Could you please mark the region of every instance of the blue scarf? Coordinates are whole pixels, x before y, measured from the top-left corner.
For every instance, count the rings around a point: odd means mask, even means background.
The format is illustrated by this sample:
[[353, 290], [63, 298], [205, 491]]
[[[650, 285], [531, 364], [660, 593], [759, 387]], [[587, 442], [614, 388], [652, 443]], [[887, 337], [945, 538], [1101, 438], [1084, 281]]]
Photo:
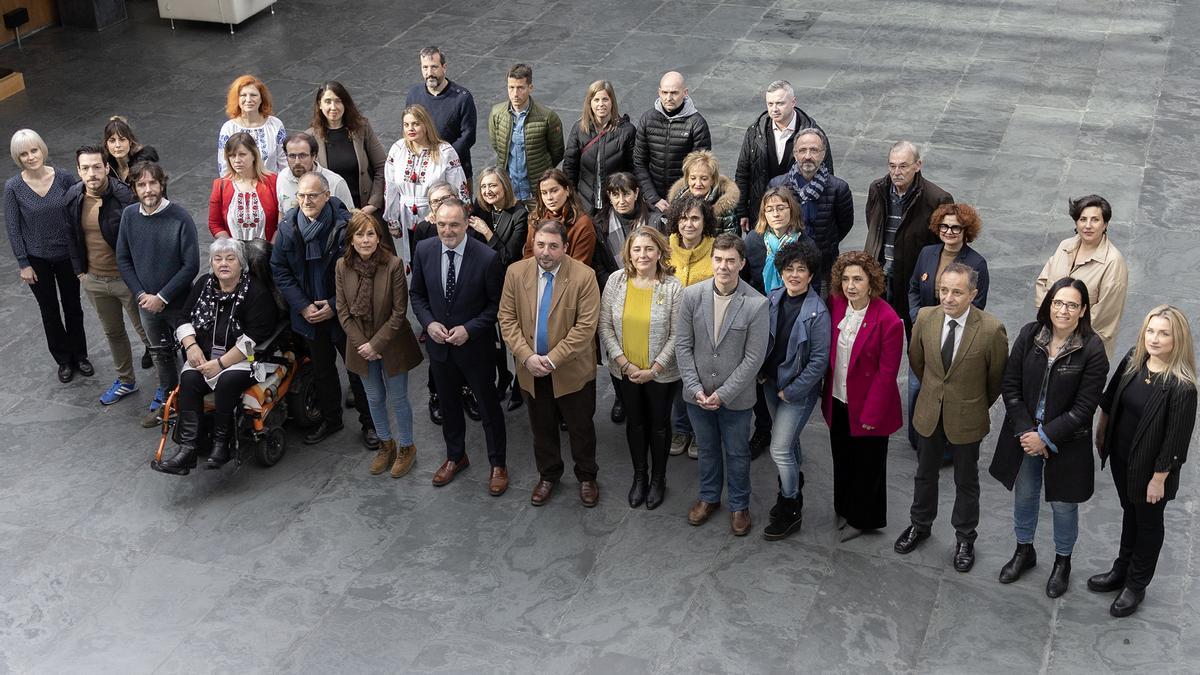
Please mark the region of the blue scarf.
[[765, 293], [769, 293], [776, 288], [782, 286], [782, 278], [774, 263], [776, 254], [781, 247], [799, 239], [799, 233], [794, 232], [786, 234], [783, 238], [779, 238], [769, 227], [763, 235], [766, 250], [766, 260], [762, 271]]

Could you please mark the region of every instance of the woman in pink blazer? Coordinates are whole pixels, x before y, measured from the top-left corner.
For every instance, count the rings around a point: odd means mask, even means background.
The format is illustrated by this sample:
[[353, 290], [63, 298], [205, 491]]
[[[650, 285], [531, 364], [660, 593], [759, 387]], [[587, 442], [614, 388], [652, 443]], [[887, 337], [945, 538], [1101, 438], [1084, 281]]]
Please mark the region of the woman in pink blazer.
[[833, 264], [830, 302], [832, 329], [830, 364], [825, 379], [822, 410], [830, 430], [834, 475], [834, 506], [842, 542], [851, 539], [866, 531], [886, 527], [886, 461], [888, 437], [902, 426], [902, 412], [897, 378], [905, 340], [903, 323], [888, 303], [880, 297], [886, 288], [883, 271], [873, 256], [861, 251], [852, 251], [841, 255]]

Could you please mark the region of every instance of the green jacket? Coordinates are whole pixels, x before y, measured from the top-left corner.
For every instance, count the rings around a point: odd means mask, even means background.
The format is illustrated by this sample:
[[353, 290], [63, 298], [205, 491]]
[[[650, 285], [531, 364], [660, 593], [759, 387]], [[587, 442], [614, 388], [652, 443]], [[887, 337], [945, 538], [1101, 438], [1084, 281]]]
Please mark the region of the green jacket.
[[[538, 104], [531, 99], [525, 125], [526, 164], [531, 188], [536, 193], [536, 181], [545, 171], [558, 165], [564, 157], [564, 138], [561, 120], [555, 112]], [[489, 136], [497, 158], [497, 166], [508, 172], [509, 149], [513, 122], [508, 101], [493, 105], [489, 118]]]

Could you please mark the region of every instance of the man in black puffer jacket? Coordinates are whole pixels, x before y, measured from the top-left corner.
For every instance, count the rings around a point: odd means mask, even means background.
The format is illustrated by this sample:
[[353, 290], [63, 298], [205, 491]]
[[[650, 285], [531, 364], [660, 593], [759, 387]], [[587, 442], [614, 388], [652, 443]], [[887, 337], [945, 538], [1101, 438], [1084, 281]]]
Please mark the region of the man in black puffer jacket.
[[642, 188], [642, 196], [648, 204], [665, 214], [670, 205], [666, 198], [669, 188], [682, 177], [682, 164], [685, 157], [694, 150], [711, 149], [712, 145], [708, 124], [689, 98], [683, 75], [672, 70], [661, 77], [659, 88], [659, 98], [652, 109], [643, 114], [638, 125], [634, 153], [634, 172]]
[[[771, 179], [787, 173], [794, 163], [792, 148], [795, 131], [810, 128], [822, 129], [809, 115], [796, 106], [795, 90], [786, 80], [777, 80], [768, 85], [765, 96], [766, 110], [747, 129], [737, 163], [735, 181], [741, 193], [737, 213], [743, 231], [754, 225], [762, 198]], [[832, 174], [834, 170], [831, 150], [827, 147], [823, 163]]]

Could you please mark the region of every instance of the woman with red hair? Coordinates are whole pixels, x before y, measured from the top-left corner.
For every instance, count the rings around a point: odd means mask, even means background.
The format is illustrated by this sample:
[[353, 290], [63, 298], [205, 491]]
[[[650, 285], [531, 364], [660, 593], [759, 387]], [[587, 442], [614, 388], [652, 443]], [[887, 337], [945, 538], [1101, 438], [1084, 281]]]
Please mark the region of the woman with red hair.
[[259, 150], [264, 170], [273, 174], [287, 168], [284, 145], [286, 132], [282, 121], [272, 115], [273, 109], [271, 97], [265, 83], [251, 75], [242, 75], [233, 81], [227, 93], [226, 112], [228, 119], [220, 129], [217, 146], [217, 173], [219, 177], [226, 172], [225, 147], [229, 138], [238, 132], [245, 132], [253, 138]]

